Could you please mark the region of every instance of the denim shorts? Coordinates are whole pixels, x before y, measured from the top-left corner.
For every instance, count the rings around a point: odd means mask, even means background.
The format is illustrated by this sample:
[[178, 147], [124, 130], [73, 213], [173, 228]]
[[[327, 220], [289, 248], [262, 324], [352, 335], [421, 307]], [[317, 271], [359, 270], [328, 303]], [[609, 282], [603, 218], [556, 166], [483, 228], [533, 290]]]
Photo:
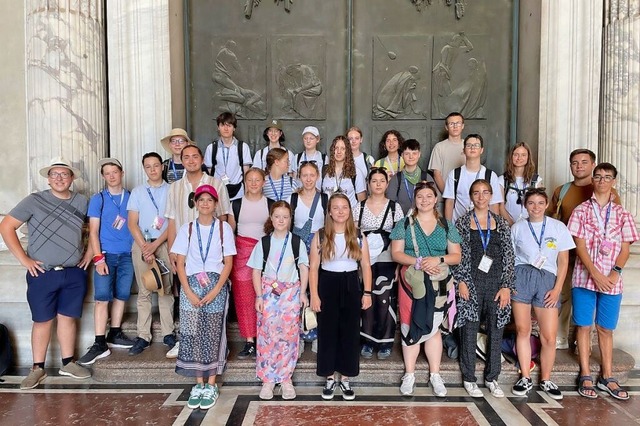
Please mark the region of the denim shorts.
[[612, 295], [599, 292], [583, 288], [575, 287], [572, 290], [572, 319], [576, 326], [584, 327], [593, 325], [595, 313], [595, 324], [607, 330], [615, 330], [619, 318], [622, 296], [622, 294]]
[[[543, 308], [545, 307], [544, 299], [547, 292], [553, 289], [555, 285], [556, 276], [550, 272], [543, 269], [538, 269], [531, 265], [517, 265], [515, 268], [515, 292], [511, 298], [514, 301]], [[560, 308], [560, 302], [559, 300], [555, 308]]]
[[134, 276], [134, 272], [131, 253], [125, 253], [115, 254], [105, 253], [105, 258], [109, 273], [106, 275], [101, 275], [94, 271], [94, 301], [109, 302], [115, 298], [121, 301], [126, 301], [129, 299]]
[[46, 322], [54, 318], [59, 314], [73, 318], [80, 318], [82, 313], [84, 299], [87, 289], [87, 273], [84, 269], [77, 267], [69, 267], [59, 271], [52, 270], [40, 273], [35, 278], [27, 272], [26, 276], [27, 286], [27, 299], [31, 312], [33, 322]]

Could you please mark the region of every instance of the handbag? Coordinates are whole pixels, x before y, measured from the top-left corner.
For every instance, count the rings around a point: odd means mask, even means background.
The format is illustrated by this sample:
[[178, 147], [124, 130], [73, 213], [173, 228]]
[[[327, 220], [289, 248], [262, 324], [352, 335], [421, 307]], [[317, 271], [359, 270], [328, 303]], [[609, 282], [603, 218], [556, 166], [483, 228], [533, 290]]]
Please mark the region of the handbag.
[[303, 332], [307, 333], [313, 329], [317, 328], [317, 317], [316, 313], [309, 307], [305, 307], [302, 312], [302, 326]]
[[[428, 275], [430, 280], [437, 295], [436, 300], [436, 307], [439, 308], [445, 305], [447, 295], [447, 291], [453, 284], [450, 269], [446, 263], [443, 262], [438, 265], [440, 271], [436, 274]], [[424, 271], [415, 270], [414, 266], [410, 266], [407, 271], [406, 276], [407, 281], [413, 287], [412, 280], [416, 285], [416, 289], [419, 293], [414, 292], [414, 298], [418, 299], [422, 297], [426, 294], [426, 289], [424, 286], [424, 276], [420, 281], [418, 271], [425, 275]], [[419, 258], [420, 256], [419, 249], [415, 232], [415, 223], [412, 216], [409, 216], [409, 221], [412, 240], [414, 251]], [[427, 242], [427, 249], [429, 256], [432, 256], [429, 246]]]

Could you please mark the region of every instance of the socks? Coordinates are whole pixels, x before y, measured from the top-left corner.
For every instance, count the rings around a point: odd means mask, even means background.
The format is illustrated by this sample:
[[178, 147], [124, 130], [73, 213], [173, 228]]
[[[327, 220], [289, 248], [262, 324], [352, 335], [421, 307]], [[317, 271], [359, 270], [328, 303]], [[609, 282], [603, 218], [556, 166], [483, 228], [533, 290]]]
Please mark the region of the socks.
[[96, 335], [95, 338], [95, 343], [99, 344], [101, 346], [106, 346], [106, 339], [105, 335]]
[[62, 358], [62, 362], [63, 366], [65, 366], [69, 364], [73, 359], [73, 357], [69, 357], [65, 358]]
[[44, 364], [46, 363], [42, 362], [39, 362], [41, 363], [33, 363], [33, 368], [40, 367], [38, 368], [44, 369]]

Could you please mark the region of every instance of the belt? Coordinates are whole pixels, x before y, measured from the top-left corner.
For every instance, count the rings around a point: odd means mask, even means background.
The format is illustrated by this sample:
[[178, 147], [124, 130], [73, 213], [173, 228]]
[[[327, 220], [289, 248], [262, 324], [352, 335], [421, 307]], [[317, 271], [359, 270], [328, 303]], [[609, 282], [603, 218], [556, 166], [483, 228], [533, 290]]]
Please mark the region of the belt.
[[55, 266], [50, 269], [50, 270], [57, 271], [61, 271], [65, 269], [65, 267], [63, 266]]

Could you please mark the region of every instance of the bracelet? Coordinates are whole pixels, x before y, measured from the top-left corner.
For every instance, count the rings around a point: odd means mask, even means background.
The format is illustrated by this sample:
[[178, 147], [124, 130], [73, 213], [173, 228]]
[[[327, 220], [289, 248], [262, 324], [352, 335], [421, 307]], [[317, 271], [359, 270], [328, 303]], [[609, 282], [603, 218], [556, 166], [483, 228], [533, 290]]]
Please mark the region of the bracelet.
[[366, 293], [362, 295], [365, 296], [372, 297], [372, 295], [369, 291], [369, 293], [364, 292]]
[[372, 295], [372, 291], [370, 290], [364, 290], [364, 294], [367, 295]]
[[258, 295], [256, 293], [255, 299], [260, 299], [264, 296], [262, 294]]

